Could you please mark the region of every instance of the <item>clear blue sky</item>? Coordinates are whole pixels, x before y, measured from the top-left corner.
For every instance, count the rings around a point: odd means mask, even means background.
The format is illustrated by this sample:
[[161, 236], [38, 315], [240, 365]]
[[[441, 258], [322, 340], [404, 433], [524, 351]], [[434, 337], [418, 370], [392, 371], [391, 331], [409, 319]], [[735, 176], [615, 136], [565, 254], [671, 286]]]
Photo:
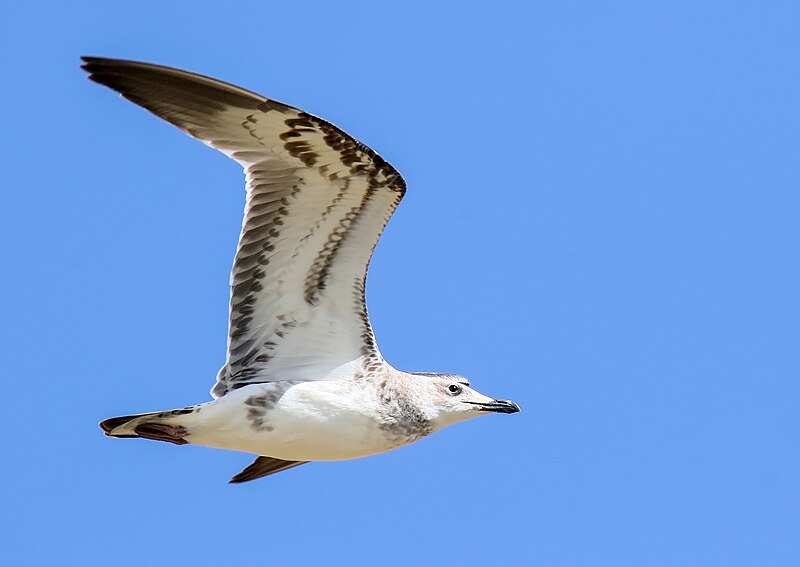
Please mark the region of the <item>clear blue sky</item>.
[[[4, 365], [0, 537], [7, 565], [296, 565], [371, 565], [736, 566], [800, 564], [800, 38], [800, 8], [789, 2], [540, 3], [419, 3], [160, 2], [16, 3], [0, 8], [3, 112], [0, 353]], [[216, 76], [324, 116], [377, 150], [404, 174], [410, 190], [377, 249], [367, 286], [370, 311], [382, 352], [399, 369], [463, 372], [479, 389], [519, 402], [522, 414], [472, 419], [396, 452], [357, 461], [312, 465], [249, 484], [229, 487], [225, 481], [251, 461], [248, 455], [145, 441], [105, 439], [95, 424], [104, 417], [203, 402], [225, 355], [228, 275], [241, 218], [242, 176], [234, 163], [88, 80], [78, 67], [81, 54], [148, 60]]]

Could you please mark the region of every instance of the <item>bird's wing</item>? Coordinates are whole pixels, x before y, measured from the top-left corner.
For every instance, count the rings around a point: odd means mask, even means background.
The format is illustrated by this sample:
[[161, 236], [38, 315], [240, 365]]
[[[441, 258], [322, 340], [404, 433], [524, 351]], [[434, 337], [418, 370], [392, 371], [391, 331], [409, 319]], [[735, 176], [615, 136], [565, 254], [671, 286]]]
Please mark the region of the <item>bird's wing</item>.
[[216, 397], [247, 384], [267, 381], [324, 379], [382, 364], [365, 306], [365, 277], [371, 254], [385, 226], [405, 192], [405, 184], [399, 173], [376, 153], [328, 122], [292, 107], [223, 82], [180, 70], [138, 62], [86, 57], [84, 67], [90, 79], [108, 87], [240, 163], [246, 174], [246, 203], [242, 230], [231, 276], [230, 316], [227, 360], [211, 393]]
[[240, 483], [253, 480], [292, 468], [306, 463], [309, 461], [287, 461], [265, 456], [259, 456], [247, 467], [228, 481], [231, 483]]

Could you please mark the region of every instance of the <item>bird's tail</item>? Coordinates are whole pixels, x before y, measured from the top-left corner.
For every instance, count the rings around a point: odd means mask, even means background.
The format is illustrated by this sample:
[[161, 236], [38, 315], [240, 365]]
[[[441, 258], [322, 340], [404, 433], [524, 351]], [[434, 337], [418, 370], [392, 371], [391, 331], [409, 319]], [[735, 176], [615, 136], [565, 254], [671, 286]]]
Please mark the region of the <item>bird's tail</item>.
[[197, 406], [180, 409], [116, 417], [106, 419], [99, 424], [107, 436], [122, 438], [144, 438], [169, 442], [180, 445], [190, 443], [184, 438], [190, 433], [182, 422], [187, 415], [196, 412]]

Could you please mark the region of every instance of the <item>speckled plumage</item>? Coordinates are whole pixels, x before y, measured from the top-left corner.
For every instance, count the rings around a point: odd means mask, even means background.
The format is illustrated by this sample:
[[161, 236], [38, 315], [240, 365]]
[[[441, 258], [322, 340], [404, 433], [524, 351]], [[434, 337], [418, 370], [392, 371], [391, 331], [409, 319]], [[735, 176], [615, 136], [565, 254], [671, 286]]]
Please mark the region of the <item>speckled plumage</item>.
[[366, 271], [376, 242], [407, 189], [401, 175], [377, 153], [333, 125], [311, 114], [220, 81], [180, 70], [138, 62], [86, 57], [84, 67], [91, 79], [110, 88], [241, 164], [245, 172], [247, 197], [242, 229], [231, 275], [228, 355], [212, 390], [213, 401], [188, 408], [107, 419], [100, 424], [108, 436], [141, 437], [181, 444], [188, 443], [255, 453], [261, 457], [232, 480], [238, 483], [314, 461], [349, 459], [387, 451], [415, 441], [451, 423], [489, 412], [511, 413], [520, 409], [510, 401], [494, 400], [471, 389], [465, 378], [450, 374], [400, 372], [386, 363], [378, 350], [365, 305]]

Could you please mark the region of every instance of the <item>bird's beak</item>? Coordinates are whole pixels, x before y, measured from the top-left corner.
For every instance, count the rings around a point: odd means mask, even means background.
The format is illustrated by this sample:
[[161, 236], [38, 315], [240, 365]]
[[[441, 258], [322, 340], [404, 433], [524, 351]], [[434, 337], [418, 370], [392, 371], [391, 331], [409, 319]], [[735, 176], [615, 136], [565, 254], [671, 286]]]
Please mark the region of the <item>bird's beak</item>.
[[501, 400], [495, 399], [488, 403], [466, 402], [478, 406], [479, 411], [484, 411], [498, 413], [504, 413], [509, 414], [519, 412], [520, 408], [517, 404], [509, 400]]

